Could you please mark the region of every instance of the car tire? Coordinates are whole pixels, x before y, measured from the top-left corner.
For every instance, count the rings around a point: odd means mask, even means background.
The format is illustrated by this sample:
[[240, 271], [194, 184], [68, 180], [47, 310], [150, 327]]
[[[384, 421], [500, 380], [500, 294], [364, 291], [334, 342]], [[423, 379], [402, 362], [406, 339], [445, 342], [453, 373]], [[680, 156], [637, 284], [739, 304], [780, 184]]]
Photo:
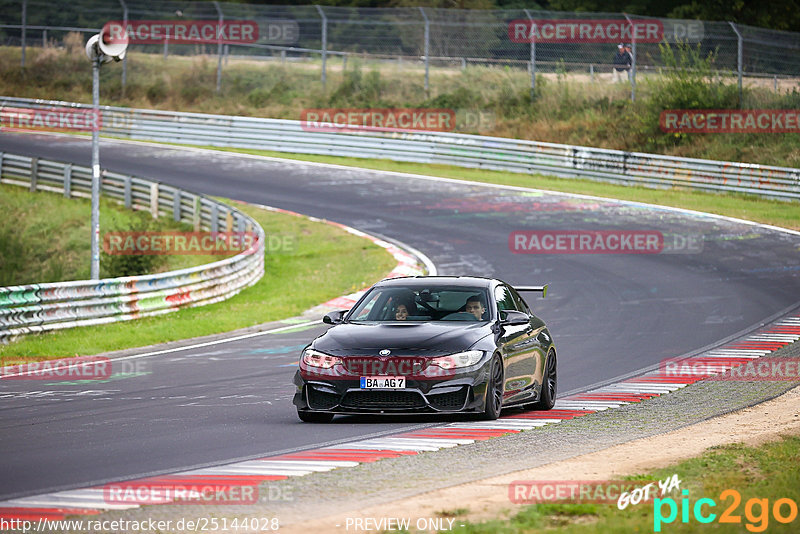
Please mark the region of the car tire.
[[551, 410], [555, 405], [557, 390], [557, 360], [556, 353], [551, 350], [548, 354], [544, 376], [543, 375], [542, 389], [539, 401], [531, 406], [533, 409], [544, 410]]
[[308, 423], [329, 423], [334, 419], [334, 414], [319, 412], [304, 411], [298, 410], [297, 414], [301, 421]]
[[495, 420], [499, 417], [502, 407], [504, 372], [502, 361], [499, 356], [495, 356], [492, 361], [487, 382], [485, 409], [480, 418], [484, 420]]

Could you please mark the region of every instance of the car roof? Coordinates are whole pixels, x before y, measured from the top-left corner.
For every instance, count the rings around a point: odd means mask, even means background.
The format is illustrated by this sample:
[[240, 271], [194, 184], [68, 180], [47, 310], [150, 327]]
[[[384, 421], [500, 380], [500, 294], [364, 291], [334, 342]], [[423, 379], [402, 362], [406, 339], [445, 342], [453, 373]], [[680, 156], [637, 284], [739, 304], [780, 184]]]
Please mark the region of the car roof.
[[403, 277], [399, 278], [385, 279], [374, 285], [377, 287], [396, 287], [419, 288], [424, 288], [434, 284], [467, 287], [483, 287], [488, 288], [497, 283], [503, 283], [497, 279], [467, 276], [417, 276], [415, 277]]

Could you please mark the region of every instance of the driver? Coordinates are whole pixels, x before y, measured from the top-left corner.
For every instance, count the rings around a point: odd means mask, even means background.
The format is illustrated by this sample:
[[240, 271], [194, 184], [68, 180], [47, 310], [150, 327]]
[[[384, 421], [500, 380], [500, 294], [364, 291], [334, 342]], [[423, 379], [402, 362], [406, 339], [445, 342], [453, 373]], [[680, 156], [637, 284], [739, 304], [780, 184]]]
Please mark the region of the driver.
[[465, 305], [465, 312], [472, 314], [476, 317], [477, 320], [482, 320], [485, 309], [482, 297], [479, 295], [473, 295], [468, 298]]

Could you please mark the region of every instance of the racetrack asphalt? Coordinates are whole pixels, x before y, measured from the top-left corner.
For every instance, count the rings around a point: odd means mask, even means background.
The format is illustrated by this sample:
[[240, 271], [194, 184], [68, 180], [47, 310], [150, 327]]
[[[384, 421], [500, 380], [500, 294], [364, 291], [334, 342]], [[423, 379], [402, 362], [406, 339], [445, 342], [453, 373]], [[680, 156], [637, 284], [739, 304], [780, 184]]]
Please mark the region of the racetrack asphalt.
[[[493, 187], [209, 151], [200, 151], [102, 140], [101, 161], [103, 168], [158, 180], [198, 192], [277, 207], [331, 220], [406, 243], [431, 257], [441, 274], [495, 276], [516, 285], [551, 284], [548, 298], [526, 297], [530, 305], [549, 325], [559, 349], [559, 390], [577, 390], [702, 348], [743, 331], [796, 304], [800, 293], [799, 236], [728, 220], [623, 202]], [[0, 385], [0, 481], [0, 499], [222, 463], [235, 459], [264, 456], [377, 433], [404, 431], [436, 422], [430, 418], [373, 419], [344, 416], [331, 425], [300, 424], [291, 405], [291, 378], [300, 349], [324, 326], [137, 359], [128, 378], [93, 385], [4, 380]], [[509, 248], [509, 234], [525, 230], [625, 230], [662, 232], [669, 244], [701, 235], [702, 247], [659, 254], [514, 254]], [[83, 138], [4, 134], [0, 139], [0, 151], [89, 165], [90, 142]]]

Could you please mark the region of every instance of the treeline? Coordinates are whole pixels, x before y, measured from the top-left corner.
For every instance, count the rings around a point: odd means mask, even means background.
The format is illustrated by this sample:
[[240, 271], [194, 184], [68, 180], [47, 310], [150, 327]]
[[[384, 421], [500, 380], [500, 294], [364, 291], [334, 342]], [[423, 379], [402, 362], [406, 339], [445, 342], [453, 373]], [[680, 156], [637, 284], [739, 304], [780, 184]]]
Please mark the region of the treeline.
[[290, 4], [315, 4], [348, 7], [426, 7], [468, 9], [519, 9], [590, 12], [625, 13], [647, 16], [672, 18], [729, 21], [772, 29], [790, 31], [800, 31], [800, 0], [593, 0], [377, 0], [232, 0], [242, 3], [285, 5]]

